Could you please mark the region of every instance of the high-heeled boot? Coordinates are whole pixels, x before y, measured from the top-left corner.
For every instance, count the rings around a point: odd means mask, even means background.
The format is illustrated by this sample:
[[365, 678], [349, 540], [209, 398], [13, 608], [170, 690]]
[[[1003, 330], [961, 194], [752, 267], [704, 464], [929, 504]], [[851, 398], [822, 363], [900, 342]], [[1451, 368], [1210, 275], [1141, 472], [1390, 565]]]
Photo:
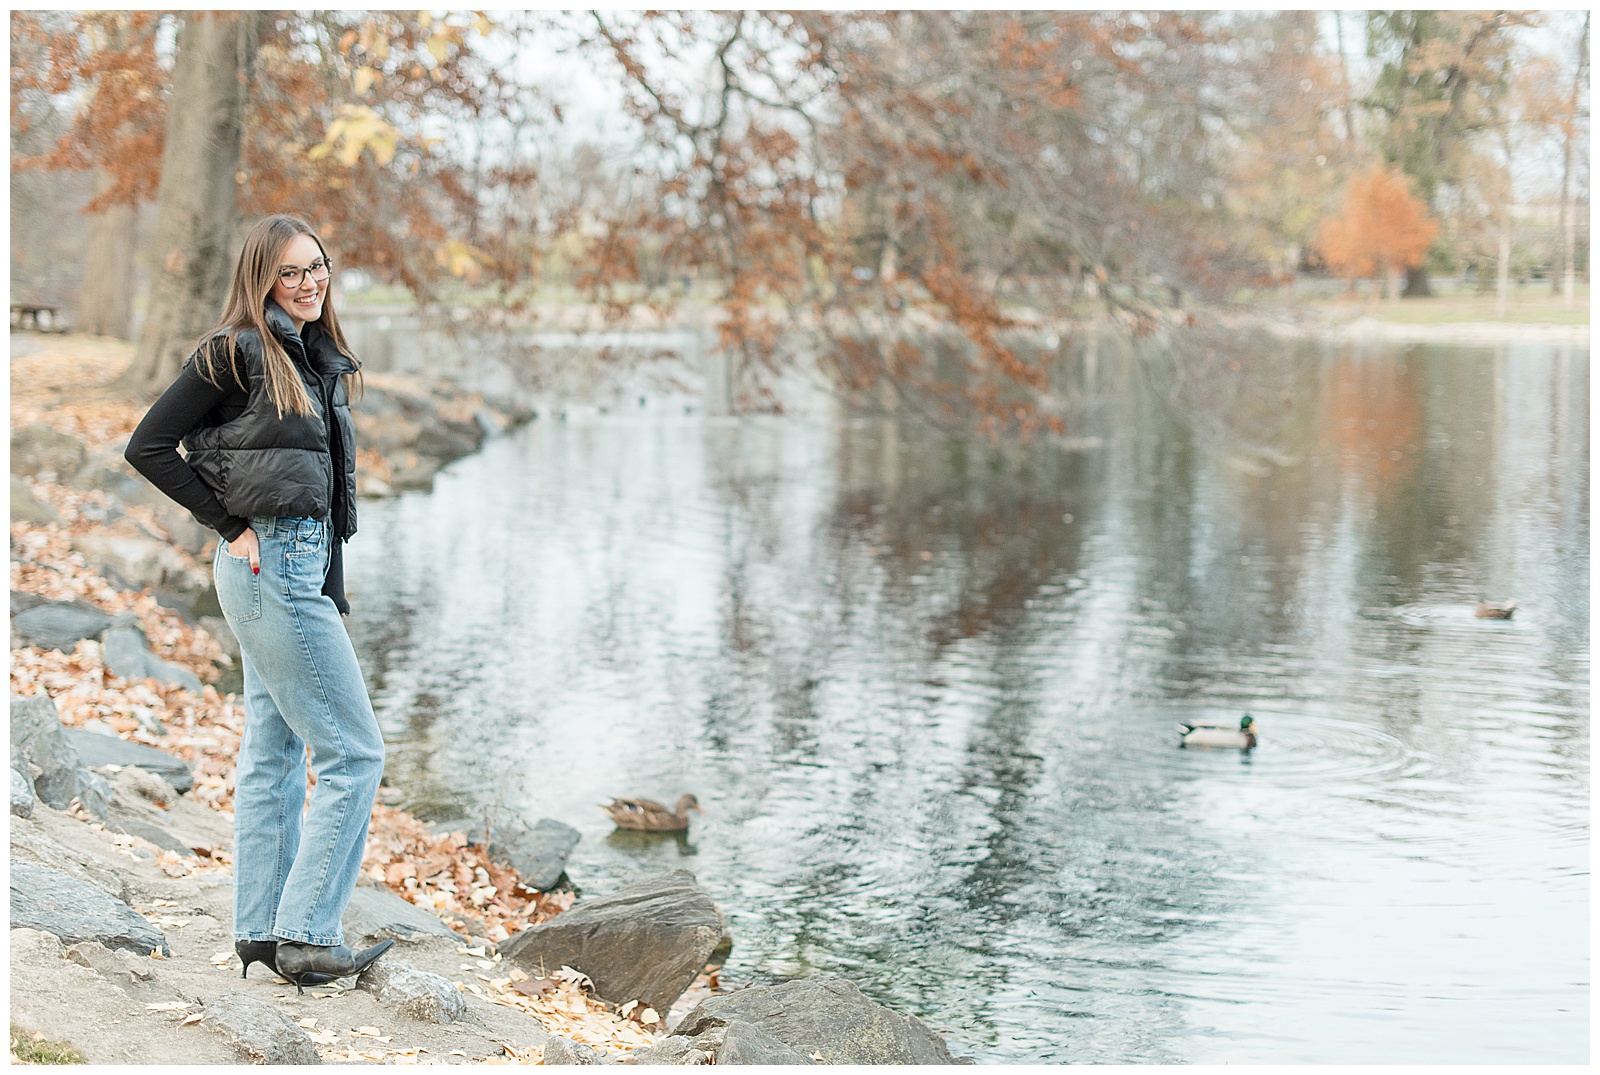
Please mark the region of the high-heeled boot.
[[[247, 978], [249, 964], [256, 962], [266, 965], [275, 975], [282, 976], [276, 965], [276, 955], [277, 941], [237, 940], [235, 946], [235, 950], [242, 963], [241, 978]], [[317, 975], [307, 975], [303, 983], [311, 985], [324, 984], [335, 979], [330, 975]]]
[[330, 946], [286, 941], [280, 941], [276, 948], [276, 968], [283, 977], [296, 984], [298, 992], [303, 993], [303, 986], [319, 984], [314, 978], [325, 976], [324, 980], [358, 975], [384, 954], [394, 943], [393, 939], [388, 939], [366, 949], [358, 951], [345, 945]]

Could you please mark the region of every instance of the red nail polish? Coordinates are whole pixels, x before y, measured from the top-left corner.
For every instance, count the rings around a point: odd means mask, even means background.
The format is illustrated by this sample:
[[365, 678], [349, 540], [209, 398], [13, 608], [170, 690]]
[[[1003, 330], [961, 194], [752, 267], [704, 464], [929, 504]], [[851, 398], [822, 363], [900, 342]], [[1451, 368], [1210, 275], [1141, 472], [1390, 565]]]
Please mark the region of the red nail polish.
[[259, 565], [252, 565], [252, 569], [254, 574], [259, 575], [260, 570]]

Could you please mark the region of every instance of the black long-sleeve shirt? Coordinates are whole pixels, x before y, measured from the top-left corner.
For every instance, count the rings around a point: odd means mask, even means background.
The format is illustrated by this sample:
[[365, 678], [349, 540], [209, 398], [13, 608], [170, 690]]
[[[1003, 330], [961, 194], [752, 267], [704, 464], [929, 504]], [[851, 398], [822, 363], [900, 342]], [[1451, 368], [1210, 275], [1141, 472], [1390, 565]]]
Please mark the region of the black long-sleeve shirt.
[[[224, 422], [243, 412], [249, 395], [224, 377], [224, 388], [207, 382], [191, 365], [186, 365], [176, 380], [150, 408], [132, 435], [124, 455], [128, 462], [162, 492], [192, 513], [202, 524], [218, 532], [227, 541], [235, 540], [249, 527], [249, 520], [229, 513], [218, 498], [176, 450], [183, 437], [196, 428], [213, 412]], [[331, 556], [322, 592], [333, 600], [341, 615], [350, 611], [344, 592], [341, 539], [330, 530]], [[342, 460], [334, 457], [335, 480], [342, 489]]]

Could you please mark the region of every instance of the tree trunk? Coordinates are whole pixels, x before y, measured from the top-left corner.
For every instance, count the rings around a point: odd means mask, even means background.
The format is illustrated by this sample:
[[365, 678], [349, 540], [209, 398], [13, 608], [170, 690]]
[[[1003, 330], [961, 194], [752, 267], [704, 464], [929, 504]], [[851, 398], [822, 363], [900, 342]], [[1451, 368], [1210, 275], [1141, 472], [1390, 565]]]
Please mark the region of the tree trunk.
[[1406, 276], [1406, 282], [1402, 295], [1408, 298], [1424, 298], [1433, 296], [1429, 274], [1427, 267], [1423, 265], [1407, 271]]
[[1563, 271], [1561, 278], [1561, 291], [1566, 305], [1572, 305], [1575, 294], [1575, 221], [1577, 208], [1572, 195], [1573, 151], [1577, 125], [1581, 91], [1585, 78], [1588, 61], [1588, 44], [1590, 15], [1586, 14], [1578, 52], [1578, 58], [1568, 111], [1563, 127], [1564, 156], [1561, 197]]
[[1511, 222], [1509, 205], [1504, 205], [1501, 211], [1496, 300], [1496, 318], [1503, 318], [1506, 314], [1509, 289], [1509, 271], [1511, 247]]
[[[137, 210], [133, 205], [114, 205], [91, 219], [87, 252], [74, 322], [75, 331], [130, 340], [137, 222]], [[102, 171], [96, 178], [96, 194], [106, 191], [114, 180]]]
[[259, 38], [260, 12], [186, 12], [178, 37], [155, 230], [153, 277], [149, 305], [135, 358], [122, 380], [125, 387], [140, 393], [154, 393], [172, 380], [197, 341], [219, 315], [229, 278], [229, 246], [237, 216], [236, 191], [250, 73]]

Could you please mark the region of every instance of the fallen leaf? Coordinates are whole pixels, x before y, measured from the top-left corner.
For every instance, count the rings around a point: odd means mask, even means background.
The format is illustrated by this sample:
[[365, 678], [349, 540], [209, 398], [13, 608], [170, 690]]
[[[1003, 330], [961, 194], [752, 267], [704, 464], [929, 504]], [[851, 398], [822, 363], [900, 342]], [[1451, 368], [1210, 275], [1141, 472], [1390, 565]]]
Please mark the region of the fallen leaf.
[[314, 1029], [318, 1020], [314, 1017], [305, 1017], [297, 1020], [297, 1025], [305, 1029]]
[[381, 1030], [374, 1026], [361, 1026], [350, 1031], [351, 1036], [359, 1036], [376, 1037], [381, 1034]]
[[182, 1026], [187, 1026], [196, 1024], [200, 1022], [205, 1018], [204, 1013], [196, 1013], [189, 1014], [180, 1024]]
[[192, 1006], [192, 1002], [161, 1002], [157, 1003], [147, 1003], [145, 1006], [146, 1010], [167, 1012], [168, 1011], [182, 1011], [187, 1009]]

